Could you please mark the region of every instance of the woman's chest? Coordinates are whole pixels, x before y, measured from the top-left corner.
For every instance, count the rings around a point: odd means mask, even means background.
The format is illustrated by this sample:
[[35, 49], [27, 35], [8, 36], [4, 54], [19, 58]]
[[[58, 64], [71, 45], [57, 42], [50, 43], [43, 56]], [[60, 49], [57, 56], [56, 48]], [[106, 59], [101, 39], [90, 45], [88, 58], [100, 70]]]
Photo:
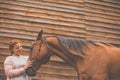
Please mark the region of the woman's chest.
[[26, 62], [26, 59], [22, 57], [23, 58], [19, 57], [21, 58], [14, 58], [13, 60], [13, 64], [14, 68], [18, 68], [23, 67]]

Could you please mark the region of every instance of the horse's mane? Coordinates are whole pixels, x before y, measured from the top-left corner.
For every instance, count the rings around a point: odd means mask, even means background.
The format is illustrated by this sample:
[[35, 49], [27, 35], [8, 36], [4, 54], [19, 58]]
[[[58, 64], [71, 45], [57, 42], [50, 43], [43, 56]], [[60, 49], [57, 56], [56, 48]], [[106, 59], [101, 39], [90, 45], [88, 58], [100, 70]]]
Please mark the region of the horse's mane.
[[[103, 44], [109, 46], [115, 46], [115, 45], [103, 42], [89, 40], [81, 39], [72, 38], [60, 36], [45, 36], [48, 37], [56, 37], [58, 40], [61, 46], [62, 50], [66, 51], [67, 53], [71, 53], [75, 55], [81, 56], [85, 56], [86, 51], [85, 53], [85, 51], [89, 48], [88, 45], [101, 46], [97, 43]], [[45, 38], [44, 36], [43, 38]], [[117, 45], [116, 47], [118, 47]]]
[[85, 48], [88, 48], [88, 45], [91, 44], [96, 46], [98, 45], [94, 42], [96, 41], [87, 40], [77, 39], [73, 38], [69, 38], [61, 36], [56, 36], [59, 41], [59, 42], [63, 49], [67, 51], [73, 53], [71, 52], [75, 52], [72, 54], [78, 55], [82, 55], [80, 54], [85, 55]]

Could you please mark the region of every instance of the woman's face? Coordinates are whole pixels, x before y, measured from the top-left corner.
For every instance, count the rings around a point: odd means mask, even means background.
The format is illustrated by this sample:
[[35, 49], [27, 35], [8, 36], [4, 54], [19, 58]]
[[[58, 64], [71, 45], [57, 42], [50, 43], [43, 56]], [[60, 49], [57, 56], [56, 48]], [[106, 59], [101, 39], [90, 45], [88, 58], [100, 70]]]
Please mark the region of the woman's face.
[[22, 44], [20, 43], [18, 43], [14, 45], [13, 50], [13, 55], [15, 55], [19, 56], [22, 52]]

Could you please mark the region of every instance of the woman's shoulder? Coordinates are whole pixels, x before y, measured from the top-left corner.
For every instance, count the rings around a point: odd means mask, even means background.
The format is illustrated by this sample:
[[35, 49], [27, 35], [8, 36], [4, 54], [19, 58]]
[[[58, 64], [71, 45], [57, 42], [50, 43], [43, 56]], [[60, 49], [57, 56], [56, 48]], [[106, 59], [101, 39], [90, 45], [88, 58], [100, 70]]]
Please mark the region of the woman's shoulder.
[[15, 56], [10, 55], [12, 56], [7, 56], [5, 60], [6, 61], [12, 61], [17, 58], [19, 57]]
[[7, 56], [4, 62], [4, 63], [8, 63], [12, 61], [13, 57], [12, 59], [12, 56]]
[[7, 55], [6, 60], [9, 60], [13, 58], [13, 56], [8, 56]]

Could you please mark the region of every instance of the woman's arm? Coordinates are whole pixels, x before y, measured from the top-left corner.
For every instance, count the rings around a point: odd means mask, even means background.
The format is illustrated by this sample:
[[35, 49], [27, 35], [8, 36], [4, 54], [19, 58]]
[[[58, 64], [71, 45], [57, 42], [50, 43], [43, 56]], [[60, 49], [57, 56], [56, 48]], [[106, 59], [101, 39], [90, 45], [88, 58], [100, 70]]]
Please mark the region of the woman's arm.
[[13, 77], [17, 76], [24, 73], [25, 71], [23, 67], [16, 69], [14, 68], [12, 58], [8, 57], [8, 59], [7, 57], [4, 63], [4, 66], [5, 72], [8, 78], [9, 76], [10, 78]]

